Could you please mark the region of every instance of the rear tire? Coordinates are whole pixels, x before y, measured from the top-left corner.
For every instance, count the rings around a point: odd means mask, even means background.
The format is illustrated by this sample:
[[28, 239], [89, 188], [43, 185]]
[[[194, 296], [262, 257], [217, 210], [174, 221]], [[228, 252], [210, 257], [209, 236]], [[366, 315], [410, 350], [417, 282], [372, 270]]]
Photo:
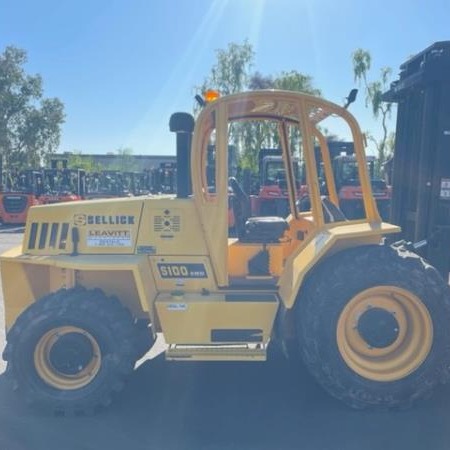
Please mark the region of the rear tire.
[[133, 371], [135, 360], [135, 332], [132, 318], [128, 310], [114, 297], [107, 297], [100, 289], [88, 290], [81, 288], [62, 290], [50, 294], [33, 304], [20, 315], [7, 335], [7, 345], [2, 357], [8, 362], [7, 373], [11, 379], [15, 388], [28, 402], [45, 410], [64, 415], [92, 414], [98, 407], [110, 405], [113, 393], [121, 390], [128, 375]]
[[406, 408], [416, 401], [429, 395], [436, 384], [449, 378], [450, 358], [450, 297], [448, 287], [434, 268], [428, 265], [414, 253], [385, 246], [366, 246], [343, 251], [331, 257], [315, 270], [306, 282], [296, 305], [296, 311], [299, 340], [302, 356], [310, 372], [329, 393], [352, 407], [379, 409]]

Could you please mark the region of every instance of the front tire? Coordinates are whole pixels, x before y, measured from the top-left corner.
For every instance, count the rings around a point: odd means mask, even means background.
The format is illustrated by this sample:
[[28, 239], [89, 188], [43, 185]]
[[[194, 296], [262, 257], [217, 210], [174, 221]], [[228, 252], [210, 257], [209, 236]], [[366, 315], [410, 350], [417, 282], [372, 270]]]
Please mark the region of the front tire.
[[326, 260], [307, 280], [296, 307], [299, 341], [303, 359], [316, 380], [331, 394], [354, 408], [390, 409], [407, 407], [417, 400], [428, 396], [437, 382], [448, 380], [450, 329], [450, 299], [448, 287], [434, 268], [412, 253], [386, 246], [366, 246], [343, 251]]
[[80, 287], [51, 293], [33, 304], [19, 316], [7, 336], [7, 344], [3, 356], [7, 363], [7, 372], [18, 392], [30, 403], [48, 411], [66, 415], [93, 413], [99, 407], [109, 405], [113, 393], [123, 387], [125, 378], [133, 371], [135, 359], [135, 333], [133, 321], [130, 314], [115, 297], [108, 297], [100, 290], [87, 290]]

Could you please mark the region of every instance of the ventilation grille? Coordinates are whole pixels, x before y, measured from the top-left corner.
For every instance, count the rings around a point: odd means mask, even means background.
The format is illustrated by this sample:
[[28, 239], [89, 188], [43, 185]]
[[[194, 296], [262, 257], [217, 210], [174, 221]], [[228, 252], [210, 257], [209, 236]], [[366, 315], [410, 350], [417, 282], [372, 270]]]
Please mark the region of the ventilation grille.
[[169, 216], [165, 216], [160, 215], [154, 217], [154, 232], [180, 232], [181, 228], [181, 221], [179, 215]]
[[69, 229], [69, 223], [41, 223], [33, 222], [31, 225], [28, 243], [28, 249], [30, 250], [47, 248], [52, 249], [65, 250], [66, 248]]
[[27, 196], [23, 195], [5, 195], [3, 198], [3, 206], [4, 210], [8, 213], [23, 213], [26, 209], [28, 204], [28, 200]]

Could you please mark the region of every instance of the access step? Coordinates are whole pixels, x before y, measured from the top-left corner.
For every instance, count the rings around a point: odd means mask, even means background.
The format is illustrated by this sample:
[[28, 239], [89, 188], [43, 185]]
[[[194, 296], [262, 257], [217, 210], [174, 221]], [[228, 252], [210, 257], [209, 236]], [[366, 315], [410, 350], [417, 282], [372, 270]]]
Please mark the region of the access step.
[[267, 353], [267, 344], [227, 345], [202, 345], [196, 346], [180, 345], [172, 344], [166, 351], [165, 355], [167, 360], [200, 361], [222, 361], [226, 360], [233, 361], [265, 361]]

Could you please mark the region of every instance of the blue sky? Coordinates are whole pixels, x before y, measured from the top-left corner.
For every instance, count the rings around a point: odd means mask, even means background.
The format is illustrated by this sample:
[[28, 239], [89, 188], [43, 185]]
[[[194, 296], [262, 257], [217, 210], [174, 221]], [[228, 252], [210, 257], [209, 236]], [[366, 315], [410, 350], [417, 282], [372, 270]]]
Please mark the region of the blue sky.
[[[391, 66], [396, 77], [400, 65], [411, 55], [420, 51], [434, 42], [449, 39], [450, 0], [409, 1], [303, 0], [85, 0], [72, 1], [55, 0], [0, 0], [0, 51], [12, 44], [27, 50], [29, 59], [26, 69], [30, 73], [40, 73], [44, 79], [45, 96], [58, 96], [65, 104], [66, 118], [60, 147], [62, 151], [80, 150], [84, 153], [105, 153], [123, 147], [132, 147], [134, 154], [174, 154], [175, 138], [168, 130], [169, 116], [176, 111], [192, 111], [194, 87], [202, 82], [215, 61], [215, 49], [226, 48], [229, 42], [241, 43], [247, 38], [256, 52], [254, 69], [266, 75], [295, 70], [311, 75], [316, 86], [321, 89], [325, 98], [340, 103], [354, 85], [351, 64], [351, 53], [358, 47], [370, 50], [373, 60], [373, 77], [382, 66]], [[351, 109], [359, 121], [362, 128], [378, 135], [378, 127], [364, 107], [363, 95]]]

